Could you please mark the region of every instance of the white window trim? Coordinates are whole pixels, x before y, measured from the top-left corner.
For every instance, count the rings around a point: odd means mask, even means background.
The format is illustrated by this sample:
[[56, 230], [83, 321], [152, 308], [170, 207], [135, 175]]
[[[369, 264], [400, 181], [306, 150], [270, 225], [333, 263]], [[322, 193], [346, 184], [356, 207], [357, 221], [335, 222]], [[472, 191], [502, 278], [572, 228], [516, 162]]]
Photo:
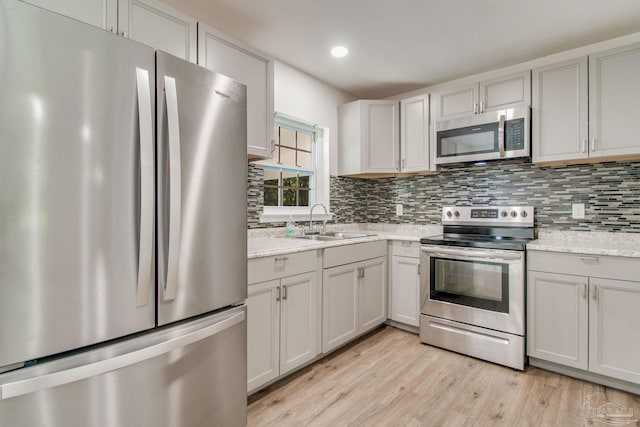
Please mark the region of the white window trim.
[[[329, 160], [329, 128], [317, 126], [311, 123], [290, 117], [283, 114], [277, 113], [277, 121], [286, 125], [291, 123], [293, 128], [298, 124], [306, 124], [310, 127], [314, 127], [320, 130], [316, 142], [315, 200], [315, 204], [320, 203], [324, 205], [329, 213], [325, 215], [324, 210], [320, 207], [316, 207], [313, 212], [313, 219], [320, 221], [328, 221], [332, 219], [334, 215], [330, 210], [330, 200], [329, 187], [330, 183]], [[290, 218], [297, 223], [303, 223], [309, 221], [311, 207], [286, 207], [264, 206], [259, 219], [259, 223], [287, 222]], [[256, 162], [258, 164], [274, 166], [268, 159], [264, 161]]]

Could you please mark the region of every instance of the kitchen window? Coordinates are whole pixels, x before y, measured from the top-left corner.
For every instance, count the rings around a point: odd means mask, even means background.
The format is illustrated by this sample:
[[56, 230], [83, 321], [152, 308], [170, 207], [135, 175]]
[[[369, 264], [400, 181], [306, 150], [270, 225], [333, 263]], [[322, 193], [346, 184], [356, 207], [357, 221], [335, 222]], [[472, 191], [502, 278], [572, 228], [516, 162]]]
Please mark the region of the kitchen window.
[[308, 219], [309, 209], [314, 203], [323, 203], [328, 209], [328, 188], [329, 184], [328, 163], [328, 152], [326, 145], [325, 130], [313, 124], [278, 113], [275, 119], [275, 147], [272, 159], [260, 162], [264, 171], [264, 210], [261, 216], [261, 222], [278, 222], [285, 221], [290, 217], [295, 220], [300, 221]]
[[314, 200], [313, 196], [315, 171], [315, 156], [314, 149], [316, 137], [315, 131], [289, 128], [282, 124], [275, 124], [275, 147], [273, 160], [274, 164], [264, 164], [264, 206], [310, 206], [310, 202]]

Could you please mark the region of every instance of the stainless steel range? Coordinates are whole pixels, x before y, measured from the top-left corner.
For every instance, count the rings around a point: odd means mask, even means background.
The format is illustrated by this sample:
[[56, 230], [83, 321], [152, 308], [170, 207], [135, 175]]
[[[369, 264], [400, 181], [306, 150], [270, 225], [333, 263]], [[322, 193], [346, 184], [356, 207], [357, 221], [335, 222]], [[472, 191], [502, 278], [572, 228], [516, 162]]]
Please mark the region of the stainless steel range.
[[420, 337], [422, 342], [521, 370], [524, 369], [525, 351], [525, 244], [534, 238], [534, 208], [530, 206], [492, 207], [444, 207], [442, 217], [443, 235], [421, 238], [421, 293]]

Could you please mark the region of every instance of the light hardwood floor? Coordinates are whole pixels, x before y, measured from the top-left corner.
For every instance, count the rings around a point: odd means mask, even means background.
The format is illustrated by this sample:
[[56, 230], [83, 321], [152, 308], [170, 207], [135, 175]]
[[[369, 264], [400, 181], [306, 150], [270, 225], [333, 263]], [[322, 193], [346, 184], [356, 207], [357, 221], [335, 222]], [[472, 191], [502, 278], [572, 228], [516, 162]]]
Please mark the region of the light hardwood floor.
[[524, 373], [422, 344], [417, 335], [386, 326], [296, 374], [253, 395], [249, 399], [248, 426], [533, 426], [601, 426], [614, 425], [590, 421], [588, 407], [584, 406], [585, 399], [597, 393], [632, 410], [637, 419], [640, 415], [640, 396], [574, 379], [532, 367], [527, 368]]

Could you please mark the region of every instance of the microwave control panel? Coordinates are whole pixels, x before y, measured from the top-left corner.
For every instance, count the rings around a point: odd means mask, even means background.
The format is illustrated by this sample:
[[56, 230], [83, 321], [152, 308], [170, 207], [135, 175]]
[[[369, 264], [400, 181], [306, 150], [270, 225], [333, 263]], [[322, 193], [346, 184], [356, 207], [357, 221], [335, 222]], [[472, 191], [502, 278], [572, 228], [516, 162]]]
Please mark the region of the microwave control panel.
[[523, 118], [516, 119], [505, 121], [505, 150], [509, 151], [514, 150], [520, 150], [525, 148], [525, 119]]

